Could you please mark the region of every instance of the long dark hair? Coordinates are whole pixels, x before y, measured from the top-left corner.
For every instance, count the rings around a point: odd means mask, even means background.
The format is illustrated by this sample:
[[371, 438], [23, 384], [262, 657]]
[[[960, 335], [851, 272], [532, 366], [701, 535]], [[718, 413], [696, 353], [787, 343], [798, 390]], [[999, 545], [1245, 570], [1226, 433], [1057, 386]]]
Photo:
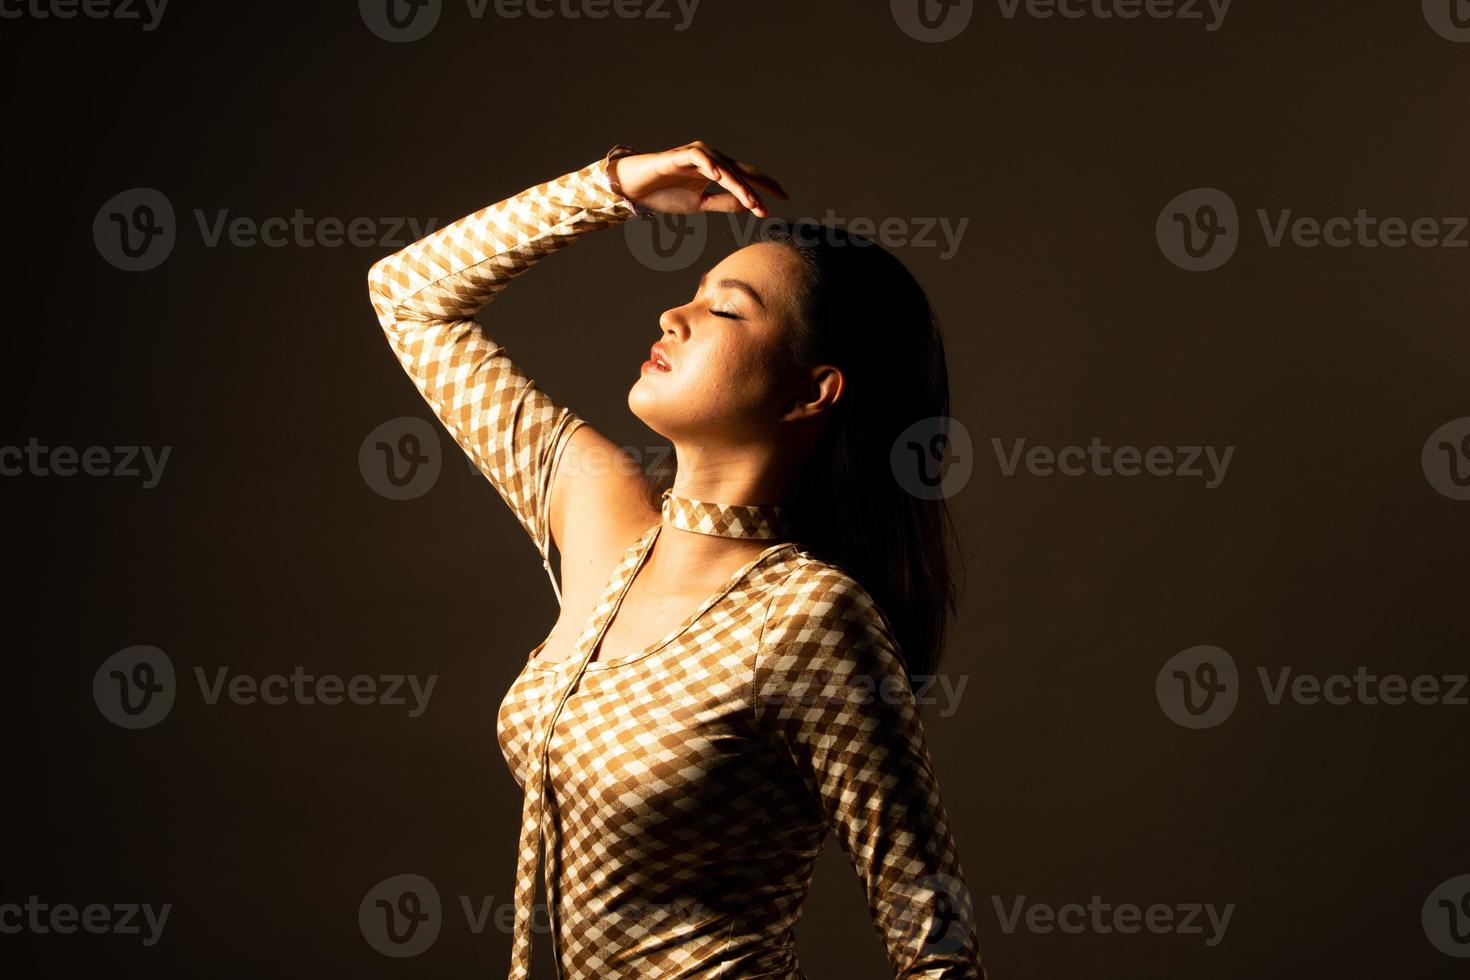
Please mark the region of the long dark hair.
[[[895, 441], [910, 425], [929, 419], [942, 433], [950, 412], [948, 372], [939, 322], [922, 287], [898, 258], [873, 241], [842, 229], [816, 222], [772, 222], [765, 225], [759, 239], [792, 248], [802, 262], [798, 320], [785, 333], [784, 355], [792, 366], [835, 365], [847, 381], [831, 421], [801, 466], [784, 506], [796, 541], [815, 556], [847, 572], [871, 595], [891, 627], [910, 679], [933, 673], [939, 664], [956, 604], [959, 539], [945, 497], [912, 492], [920, 484], [914, 468], [923, 464], [904, 447], [894, 456]], [[649, 493], [653, 503], [674, 480], [671, 465], [649, 475]]]

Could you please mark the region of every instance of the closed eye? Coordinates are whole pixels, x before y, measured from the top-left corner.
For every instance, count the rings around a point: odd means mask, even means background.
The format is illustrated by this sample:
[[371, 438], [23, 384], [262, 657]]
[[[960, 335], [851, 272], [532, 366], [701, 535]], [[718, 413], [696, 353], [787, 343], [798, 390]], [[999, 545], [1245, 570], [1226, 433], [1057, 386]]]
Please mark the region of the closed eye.
[[732, 312], [715, 310], [710, 310], [716, 316], [734, 319], [744, 319], [737, 314]]

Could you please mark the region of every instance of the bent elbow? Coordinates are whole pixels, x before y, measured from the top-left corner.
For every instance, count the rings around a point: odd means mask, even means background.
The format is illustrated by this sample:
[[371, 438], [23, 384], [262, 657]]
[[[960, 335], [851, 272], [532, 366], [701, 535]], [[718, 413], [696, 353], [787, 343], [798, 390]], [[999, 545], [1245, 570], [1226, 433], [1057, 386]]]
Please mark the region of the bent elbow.
[[370, 267], [367, 277], [369, 299], [383, 329], [390, 334], [395, 333], [398, 321], [397, 307], [398, 303], [389, 273], [390, 256], [376, 262]]

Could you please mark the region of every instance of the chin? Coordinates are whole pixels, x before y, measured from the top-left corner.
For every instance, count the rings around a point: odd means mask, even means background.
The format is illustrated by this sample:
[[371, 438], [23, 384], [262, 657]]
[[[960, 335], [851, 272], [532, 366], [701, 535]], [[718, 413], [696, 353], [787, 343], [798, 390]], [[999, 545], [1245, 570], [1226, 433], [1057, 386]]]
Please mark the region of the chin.
[[630, 388], [627, 398], [628, 407], [632, 414], [657, 435], [672, 442], [679, 438], [694, 438], [693, 427], [696, 421], [689, 415], [690, 407], [687, 398], [683, 398], [676, 392], [661, 389], [641, 379]]
[[645, 385], [642, 377], [631, 386], [627, 396], [628, 407], [632, 414], [655, 432], [660, 432], [659, 421], [661, 416], [662, 400]]

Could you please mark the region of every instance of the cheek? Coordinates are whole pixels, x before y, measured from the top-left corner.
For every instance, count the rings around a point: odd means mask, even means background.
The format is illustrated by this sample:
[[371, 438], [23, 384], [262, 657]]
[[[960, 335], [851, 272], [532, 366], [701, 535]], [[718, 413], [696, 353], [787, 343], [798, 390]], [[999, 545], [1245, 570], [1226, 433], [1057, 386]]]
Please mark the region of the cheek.
[[727, 344], [710, 349], [706, 357], [700, 359], [690, 377], [705, 392], [704, 400], [718, 408], [741, 413], [769, 401], [776, 385], [775, 361], [770, 351], [752, 344]]
[[711, 391], [727, 392], [732, 397], [746, 398], [760, 394], [773, 384], [773, 360], [768, 351], [750, 344], [727, 344], [712, 349], [697, 365], [697, 372], [703, 385], [709, 385]]

